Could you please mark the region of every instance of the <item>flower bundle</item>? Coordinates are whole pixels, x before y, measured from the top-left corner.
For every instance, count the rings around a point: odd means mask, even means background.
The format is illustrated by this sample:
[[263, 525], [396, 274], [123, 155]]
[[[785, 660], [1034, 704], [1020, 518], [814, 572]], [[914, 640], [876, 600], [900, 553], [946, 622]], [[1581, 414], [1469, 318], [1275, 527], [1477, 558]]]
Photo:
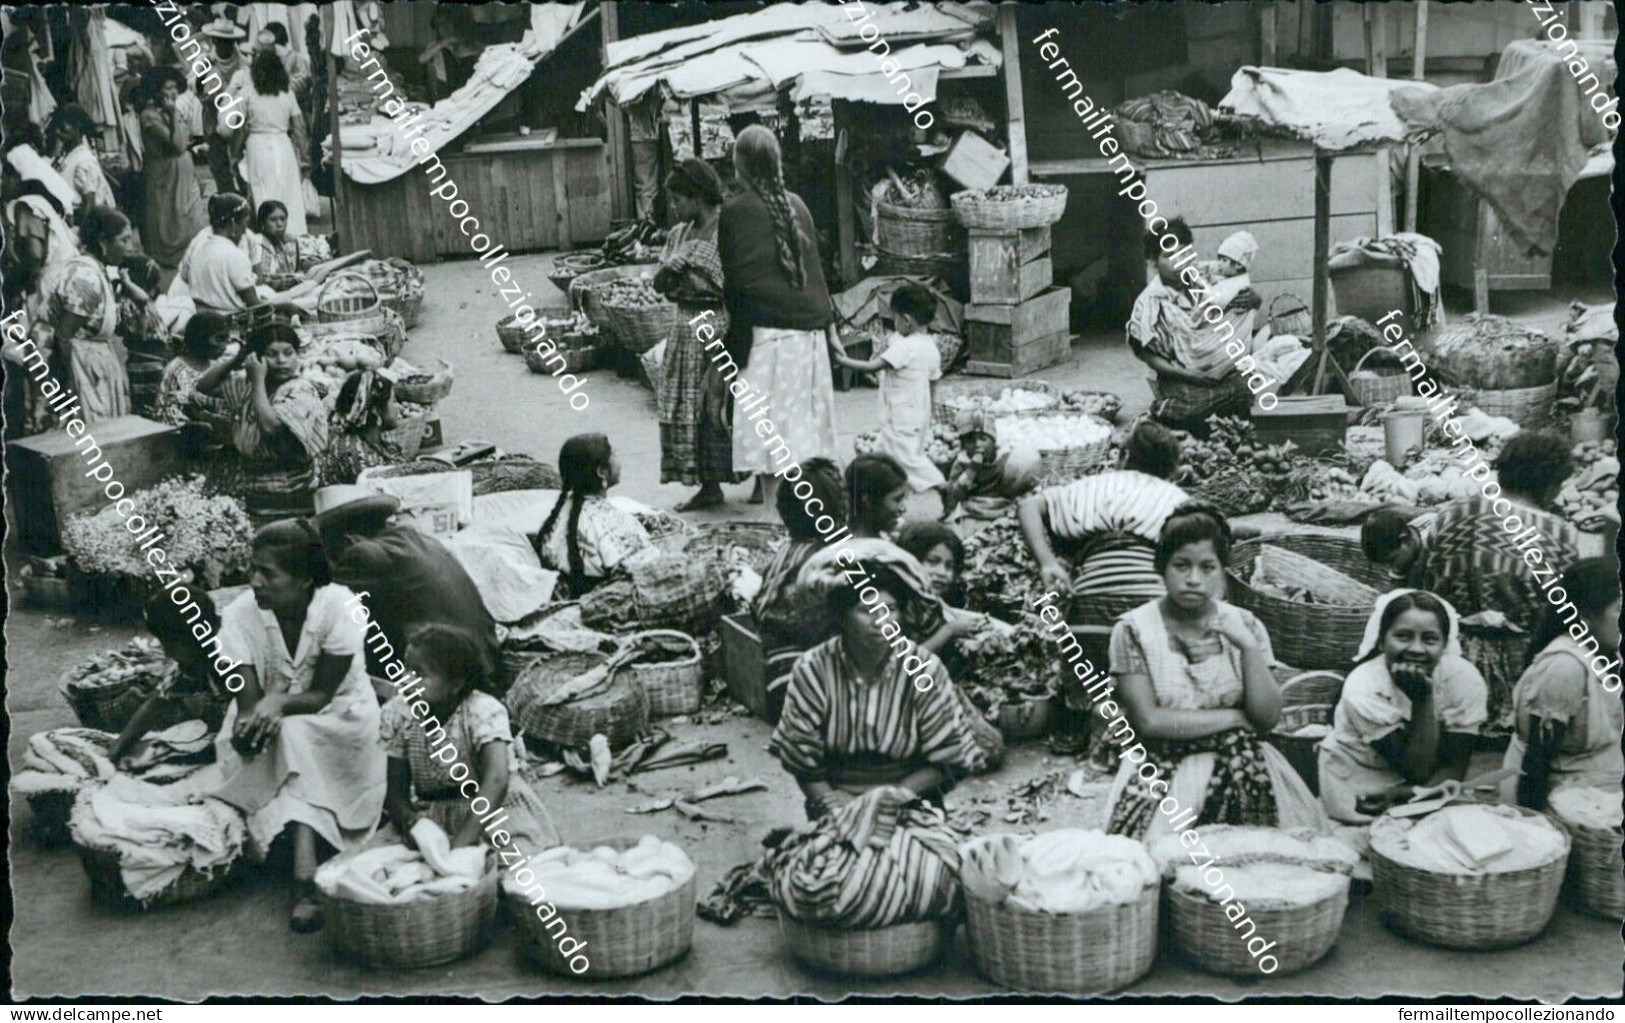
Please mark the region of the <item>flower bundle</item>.
[[[132, 495], [136, 514], [144, 518], [149, 531], [156, 526], [161, 538], [154, 546], [163, 548], [168, 565], [216, 576], [246, 570], [251, 550], [252, 527], [243, 507], [232, 497], [208, 493], [202, 476], [172, 478]], [[76, 569], [90, 575], [144, 577], [153, 572], [146, 555], [115, 506], [70, 518], [63, 529], [63, 545]]]

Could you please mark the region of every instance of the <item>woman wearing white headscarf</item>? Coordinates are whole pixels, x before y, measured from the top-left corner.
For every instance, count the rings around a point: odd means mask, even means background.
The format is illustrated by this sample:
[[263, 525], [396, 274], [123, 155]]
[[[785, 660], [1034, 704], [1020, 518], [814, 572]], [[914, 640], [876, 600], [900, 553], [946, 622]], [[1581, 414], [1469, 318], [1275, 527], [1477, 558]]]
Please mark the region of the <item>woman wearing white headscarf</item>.
[[1333, 732], [1321, 743], [1319, 758], [1320, 795], [1330, 817], [1348, 823], [1366, 823], [1392, 805], [1408, 800], [1416, 787], [1464, 778], [1476, 735], [1487, 718], [1487, 685], [1478, 670], [1461, 656], [1458, 614], [1448, 603], [1424, 590], [1395, 590], [1380, 599], [1368, 623], [1356, 666], [1345, 681], [1335, 713]]

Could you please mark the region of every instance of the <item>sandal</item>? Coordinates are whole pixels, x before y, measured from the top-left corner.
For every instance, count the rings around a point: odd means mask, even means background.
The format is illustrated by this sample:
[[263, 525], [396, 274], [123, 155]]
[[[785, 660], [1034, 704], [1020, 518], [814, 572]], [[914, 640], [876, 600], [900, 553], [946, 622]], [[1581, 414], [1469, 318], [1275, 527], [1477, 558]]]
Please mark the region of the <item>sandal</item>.
[[324, 923], [322, 907], [316, 899], [313, 882], [307, 882], [296, 900], [290, 916], [289, 926], [295, 933], [311, 933], [322, 930]]

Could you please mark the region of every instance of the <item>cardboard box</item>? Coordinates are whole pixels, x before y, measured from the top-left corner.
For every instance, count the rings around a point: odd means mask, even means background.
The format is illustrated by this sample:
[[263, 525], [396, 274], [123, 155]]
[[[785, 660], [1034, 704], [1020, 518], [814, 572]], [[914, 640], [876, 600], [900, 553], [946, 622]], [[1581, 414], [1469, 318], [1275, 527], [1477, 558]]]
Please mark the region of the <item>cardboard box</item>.
[[105, 491], [108, 483], [87, 475], [92, 462], [109, 467], [98, 474], [120, 483], [127, 496], [187, 470], [178, 429], [133, 415], [93, 423], [77, 439], [61, 429], [8, 443], [7, 463], [11, 472], [7, 494], [14, 504], [15, 524], [29, 553], [49, 555], [60, 551], [60, 527], [71, 515], [99, 511], [111, 503]]
[[942, 173], [966, 189], [986, 189], [997, 184], [1010, 166], [1011, 160], [1007, 154], [975, 132], [967, 130], [961, 133], [944, 155], [939, 168]]

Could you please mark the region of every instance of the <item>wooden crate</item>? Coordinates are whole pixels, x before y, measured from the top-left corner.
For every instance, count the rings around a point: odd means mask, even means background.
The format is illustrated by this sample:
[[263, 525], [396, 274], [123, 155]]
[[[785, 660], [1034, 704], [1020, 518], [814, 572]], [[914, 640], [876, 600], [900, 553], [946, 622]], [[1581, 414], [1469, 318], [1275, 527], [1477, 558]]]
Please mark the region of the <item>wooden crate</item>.
[[769, 713], [765, 664], [760, 636], [753, 620], [748, 614], [737, 614], [722, 617], [719, 628], [727, 689], [731, 698], [746, 706], [757, 717], [768, 721]]
[[969, 304], [964, 307], [965, 326], [970, 358], [979, 360], [1006, 358], [1011, 350], [1022, 346], [1029, 342], [1069, 330], [1070, 291], [1065, 288], [1052, 288], [1020, 304]]
[[1346, 434], [1350, 411], [1358, 411], [1347, 404], [1341, 395], [1280, 397], [1275, 409], [1265, 410], [1255, 404], [1251, 411], [1251, 419], [1258, 441], [1267, 445], [1277, 445], [1290, 440], [1297, 446], [1299, 453], [1310, 457], [1335, 453], [1340, 449]]
[[60, 548], [60, 526], [72, 515], [86, 511], [97, 511], [111, 503], [104, 490], [109, 484], [87, 475], [92, 463], [108, 465], [112, 480], [121, 484], [126, 496], [187, 469], [177, 429], [136, 416], [125, 416], [93, 424], [76, 439], [62, 429], [9, 443], [7, 461], [11, 472], [8, 493], [14, 502], [17, 527], [29, 552], [44, 555], [56, 554]]
[[972, 266], [970, 281], [970, 301], [975, 304], [1014, 305], [1025, 302], [1053, 285], [1053, 263], [1047, 255], [1020, 266], [991, 266], [986, 263]]
[[1004, 358], [979, 359], [973, 358], [966, 363], [964, 372], [970, 375], [1010, 378], [1023, 376], [1065, 361], [1070, 353], [1071, 334], [1064, 330], [1029, 342], [1013, 350]]
[[991, 271], [1001, 267], [1018, 267], [1034, 261], [1051, 251], [1051, 228], [1047, 226], [1016, 231], [994, 231], [968, 230], [968, 254], [971, 267], [984, 266]]

